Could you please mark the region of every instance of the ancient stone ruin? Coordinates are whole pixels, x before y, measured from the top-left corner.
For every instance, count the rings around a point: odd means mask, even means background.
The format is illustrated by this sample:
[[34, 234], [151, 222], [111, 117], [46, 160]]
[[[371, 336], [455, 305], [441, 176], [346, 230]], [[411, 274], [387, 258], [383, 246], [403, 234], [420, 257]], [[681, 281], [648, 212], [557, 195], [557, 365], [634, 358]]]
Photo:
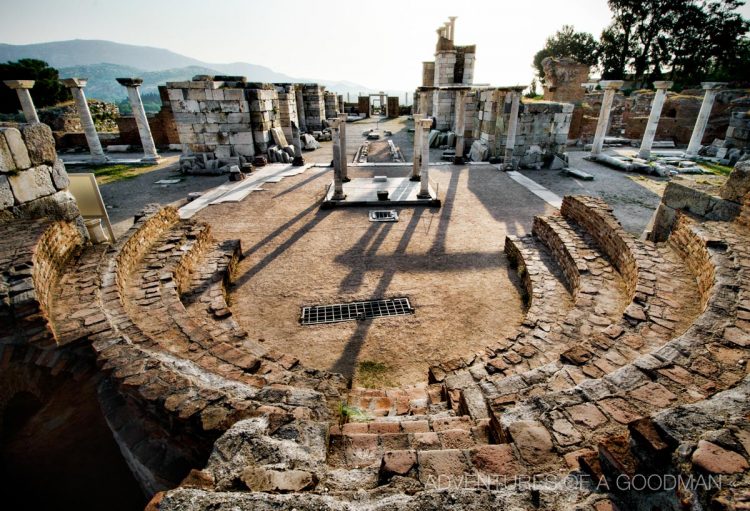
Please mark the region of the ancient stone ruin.
[[[580, 94], [562, 83], [580, 79], [585, 70], [568, 62], [546, 62], [555, 79], [545, 85], [554, 101], [522, 101], [520, 87], [474, 86], [475, 47], [454, 45], [455, 17], [438, 31], [436, 60], [425, 64], [415, 115], [413, 162], [376, 167], [359, 166], [346, 155], [347, 121], [340, 98], [316, 84], [263, 84], [232, 76], [196, 76], [193, 80], [167, 83], [165, 90], [184, 152], [177, 164], [185, 173], [213, 173], [225, 167], [249, 168], [261, 156], [292, 178], [301, 156], [302, 132], [330, 131], [333, 164], [277, 193], [247, 198], [269, 211], [322, 175], [334, 174], [324, 193], [310, 192], [300, 213], [252, 217], [272, 232], [252, 247], [243, 247], [237, 231], [248, 228], [233, 217], [189, 216], [172, 206], [148, 205], [120, 238], [100, 245], [90, 240], [49, 127], [38, 122], [23, 83], [17, 89], [29, 123], [0, 130], [0, 418], [14, 424], [27, 405], [78, 392], [97, 414], [152, 511], [233, 510], [413, 510], [528, 509], [598, 511], [636, 509], [748, 509], [750, 490], [750, 163], [740, 160], [720, 189], [669, 181], [645, 237], [628, 232], [603, 198], [568, 194], [556, 205], [521, 188], [506, 170], [564, 166], [575, 104], [560, 95]], [[322, 248], [294, 245], [318, 235], [333, 252], [353, 234], [340, 226], [362, 220], [366, 227], [354, 253], [335, 252], [330, 266], [304, 268], [308, 288], [294, 290], [295, 309], [280, 321], [307, 328], [292, 315], [324, 294], [314, 287], [353, 258], [356, 268], [339, 289], [361, 278], [368, 264], [385, 274], [399, 264], [416, 274], [462, 272], [481, 275], [458, 290], [438, 285], [431, 291], [471, 301], [471, 288], [487, 284], [481, 272], [496, 263], [507, 269], [510, 290], [518, 298], [519, 322], [508, 321], [508, 334], [484, 337], [480, 348], [466, 348], [465, 337], [444, 337], [461, 355], [434, 361], [417, 384], [359, 387], [335, 369], [301, 363], [294, 342], [275, 350], [254, 327], [256, 309], [241, 311], [238, 267], [245, 258], [260, 254], [260, 262], [245, 273], [279, 262], [292, 267], [292, 250], [323, 260]], [[363, 210], [323, 210], [354, 192], [344, 186], [360, 178], [374, 190], [393, 179], [417, 196], [395, 206], [409, 221], [391, 229]], [[603, 80], [590, 157], [596, 163], [620, 165], [604, 148], [622, 82]], [[669, 109], [669, 82], [656, 82], [654, 96], [636, 107], [648, 117], [633, 165], [649, 161], [664, 109]], [[491, 240], [496, 252], [469, 253], [458, 250], [456, 219], [479, 225], [471, 238], [492, 222], [510, 225], [507, 236]], [[707, 83], [684, 158], [699, 153], [720, 84]], [[146, 159], [159, 159], [140, 100], [138, 79], [119, 80], [128, 90]], [[529, 203], [496, 204], [486, 184], [491, 178]], [[450, 164], [430, 166], [430, 149], [442, 136], [453, 151]], [[104, 156], [88, 111], [80, 109], [92, 156]], [[740, 147], [746, 116], [734, 114], [729, 135]], [[262, 291], [266, 296], [288, 276], [280, 270]], [[371, 320], [363, 311], [350, 318], [364, 331]], [[81, 101], [85, 82], [70, 79]], [[396, 296], [379, 296], [366, 302], [392, 303]], [[396, 244], [384, 241], [392, 231], [403, 235]], [[451, 186], [438, 193], [436, 174]], [[41, 426], [29, 437], [46, 441]], [[420, 319], [423, 308], [401, 311]], [[251, 317], [250, 329], [236, 318]], [[322, 326], [307, 338], [324, 335]]]

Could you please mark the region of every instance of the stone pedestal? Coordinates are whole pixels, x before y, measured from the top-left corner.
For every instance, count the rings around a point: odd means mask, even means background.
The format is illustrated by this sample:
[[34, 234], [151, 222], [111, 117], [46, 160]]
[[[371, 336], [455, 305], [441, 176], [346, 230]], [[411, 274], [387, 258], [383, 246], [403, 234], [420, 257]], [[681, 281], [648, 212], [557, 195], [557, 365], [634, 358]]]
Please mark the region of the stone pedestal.
[[341, 176], [343, 182], [349, 182], [348, 171], [347, 149], [346, 142], [346, 130], [347, 114], [342, 113], [338, 115], [339, 125], [340, 160]]
[[706, 126], [710, 116], [716, 94], [720, 88], [727, 84], [720, 82], [704, 82], [701, 84], [705, 91], [704, 97], [685, 155], [688, 158], [693, 158], [697, 156], [700, 149], [703, 137], [705, 133]]
[[416, 198], [420, 199], [432, 199], [431, 195], [429, 191], [429, 133], [432, 122], [432, 119], [420, 119], [419, 122], [421, 124], [422, 132], [422, 140], [420, 170], [420, 191]]
[[638, 154], [638, 158], [647, 159], [650, 157], [651, 148], [654, 141], [667, 91], [673, 84], [673, 82], [663, 81], [656, 81], [654, 85], [656, 92], [652, 103], [649, 117]]
[[346, 195], [343, 190], [343, 179], [341, 165], [340, 119], [333, 119], [331, 122], [331, 126], [333, 150], [334, 180], [334, 192], [331, 198], [334, 201], [341, 201], [345, 199]]
[[96, 130], [83, 89], [87, 84], [87, 79], [83, 78], [69, 78], [61, 80], [62, 84], [69, 88], [73, 96], [90, 152], [93, 163], [102, 163], [107, 161]]
[[423, 132], [421, 120], [425, 117], [421, 112], [417, 114], [414, 114], [414, 140], [413, 161], [412, 174], [410, 178], [411, 181], [420, 181], [421, 164], [422, 154]]
[[[465, 163], [464, 152], [465, 136], [465, 105], [466, 91], [460, 90], [456, 92], [455, 105], [455, 130], [456, 136], [455, 155], [452, 163], [459, 165]], [[456, 17], [452, 17], [451, 31], [453, 28], [453, 21]]]
[[5, 80], [4, 84], [10, 88], [15, 90], [18, 97], [27, 123], [38, 123], [40, 122], [29, 90], [34, 87], [35, 81], [33, 80]]
[[300, 166], [304, 165], [304, 159], [302, 156], [302, 152], [300, 132], [299, 128], [297, 126], [295, 121], [291, 121], [292, 139], [292, 143], [294, 147], [295, 151], [295, 155], [293, 159], [292, 166]]
[[419, 93], [419, 112], [423, 117], [427, 117], [429, 113], [428, 98], [428, 94], [425, 90]]
[[518, 123], [518, 118], [520, 102], [521, 89], [514, 89], [510, 92], [511, 96], [511, 109], [508, 126], [505, 149], [504, 152], [504, 167], [511, 170], [515, 169], [515, 162], [513, 157]]
[[150, 129], [147, 116], [144, 109], [139, 90], [143, 80], [139, 78], [117, 78], [118, 83], [126, 87], [129, 100], [136, 122], [144, 152], [144, 156], [143, 161], [150, 162], [157, 162], [160, 158], [156, 150]]
[[604, 91], [602, 102], [591, 152], [592, 155], [597, 155], [601, 153], [605, 137], [609, 126], [610, 112], [614, 97], [616, 91], [622, 87], [625, 82], [618, 80], [609, 80], [607, 81], [600, 81], [599, 84]]

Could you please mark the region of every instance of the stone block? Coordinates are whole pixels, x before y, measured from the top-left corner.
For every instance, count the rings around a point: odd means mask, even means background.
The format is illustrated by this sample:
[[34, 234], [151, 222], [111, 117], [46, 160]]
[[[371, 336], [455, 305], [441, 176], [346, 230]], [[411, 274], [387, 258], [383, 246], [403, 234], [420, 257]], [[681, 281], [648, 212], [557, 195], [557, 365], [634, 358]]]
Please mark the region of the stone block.
[[5, 209], [11, 207], [14, 203], [14, 197], [10, 185], [6, 176], [4, 175], [0, 175], [0, 209]]
[[548, 431], [541, 423], [534, 421], [518, 421], [509, 425], [508, 430], [519, 451], [521, 458], [526, 462], [533, 465], [540, 464], [547, 462], [554, 458], [552, 439]]
[[20, 205], [16, 205], [13, 209], [14, 216], [18, 218], [38, 218], [45, 217], [72, 221], [77, 219], [80, 215], [77, 204], [73, 196], [67, 191], [60, 191], [52, 195], [41, 197], [37, 199]]
[[31, 167], [31, 163], [27, 148], [21, 135], [20, 131], [14, 128], [0, 128], [0, 132], [4, 138], [14, 163], [15, 169], [26, 169]]
[[251, 491], [278, 492], [297, 492], [312, 488], [317, 483], [317, 479], [313, 473], [301, 470], [288, 470], [282, 471], [251, 467], [247, 467], [242, 473], [241, 479]]
[[34, 166], [44, 164], [52, 165], [55, 161], [57, 157], [55, 146], [55, 142], [50, 127], [45, 124], [38, 123], [22, 125], [22, 136], [25, 142], [31, 163]]
[[52, 179], [54, 185], [57, 190], [63, 190], [68, 188], [70, 181], [66, 170], [63, 161], [59, 159], [56, 159], [52, 167], [51, 175]]
[[0, 172], [7, 172], [14, 171], [16, 168], [14, 160], [4, 136], [0, 132]]
[[56, 191], [51, 178], [51, 168], [45, 165], [31, 168], [13, 175], [8, 176], [9, 182], [18, 203], [25, 203], [44, 196], [54, 194]]

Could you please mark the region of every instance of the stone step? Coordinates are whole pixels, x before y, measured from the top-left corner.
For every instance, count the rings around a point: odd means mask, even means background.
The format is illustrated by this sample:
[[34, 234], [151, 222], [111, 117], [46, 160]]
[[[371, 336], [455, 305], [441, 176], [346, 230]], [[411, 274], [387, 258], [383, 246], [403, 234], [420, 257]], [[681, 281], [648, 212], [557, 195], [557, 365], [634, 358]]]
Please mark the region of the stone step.
[[467, 417], [455, 417], [433, 418], [426, 420], [381, 421], [354, 423], [346, 423], [342, 427], [334, 426], [330, 429], [329, 464], [336, 466], [346, 466], [350, 468], [359, 468], [371, 465], [379, 460], [386, 451], [410, 449], [418, 450], [466, 449], [479, 445], [490, 443], [489, 428], [489, 420], [475, 421]]
[[443, 389], [442, 385], [416, 385], [399, 388], [389, 389], [377, 389], [355, 388], [350, 391], [347, 400], [348, 406], [370, 417], [395, 417], [416, 416], [439, 413], [447, 410]]

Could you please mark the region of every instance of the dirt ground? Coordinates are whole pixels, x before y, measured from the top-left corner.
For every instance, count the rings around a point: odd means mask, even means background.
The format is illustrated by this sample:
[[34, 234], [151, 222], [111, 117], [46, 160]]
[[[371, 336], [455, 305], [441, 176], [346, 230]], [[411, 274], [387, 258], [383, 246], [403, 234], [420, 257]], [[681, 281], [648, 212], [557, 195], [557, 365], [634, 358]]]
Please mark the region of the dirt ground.
[[[516, 277], [502, 251], [505, 235], [529, 232], [533, 216], [550, 212], [552, 208], [491, 166], [433, 168], [430, 178], [444, 204], [442, 208], [399, 208], [399, 223], [369, 223], [367, 207], [321, 211], [318, 202], [331, 176], [330, 170], [315, 168], [272, 185], [265, 185], [266, 192], [254, 193], [241, 203], [210, 206], [195, 217], [211, 224], [216, 239], [240, 238], [245, 256], [239, 267], [230, 297], [233, 314], [252, 337], [263, 340], [267, 346], [292, 354], [308, 366], [336, 371], [356, 378], [360, 363], [383, 363], [388, 369], [379, 380], [394, 386], [426, 381], [426, 371], [431, 362], [474, 353], [493, 340], [509, 334], [524, 318]], [[317, 326], [300, 326], [301, 306], [406, 296], [417, 310], [414, 315]], [[408, 167], [349, 168], [351, 177], [368, 177], [378, 173], [396, 177], [409, 174]]]

